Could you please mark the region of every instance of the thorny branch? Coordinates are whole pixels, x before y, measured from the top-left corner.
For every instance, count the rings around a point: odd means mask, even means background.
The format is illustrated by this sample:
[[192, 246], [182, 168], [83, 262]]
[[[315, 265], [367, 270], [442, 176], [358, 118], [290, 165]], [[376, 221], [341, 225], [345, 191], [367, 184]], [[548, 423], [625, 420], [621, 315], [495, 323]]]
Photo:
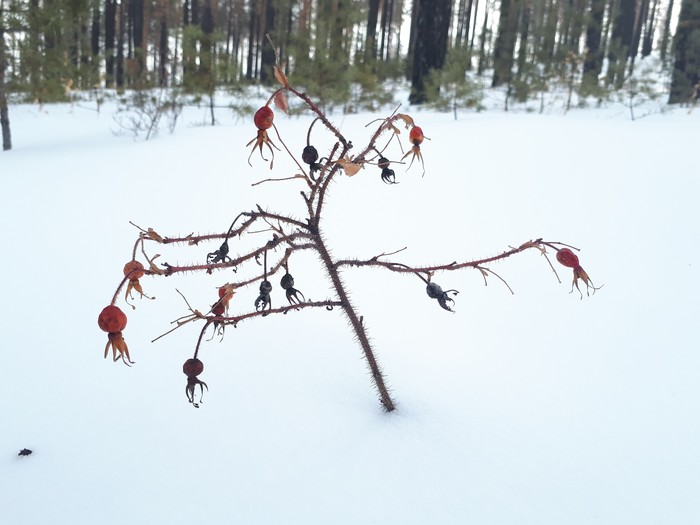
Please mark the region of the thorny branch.
[[336, 269], [344, 266], [357, 267], [368, 266], [382, 268], [399, 273], [412, 273], [430, 275], [438, 271], [452, 271], [467, 268], [473, 268], [478, 269], [490, 263], [505, 259], [516, 254], [532, 248], [536, 248], [544, 255], [544, 246], [554, 246], [561, 243], [544, 242], [541, 238], [534, 241], [529, 241], [516, 248], [512, 248], [497, 255], [485, 258], [459, 262], [454, 261], [446, 264], [423, 266], [412, 266], [391, 261], [382, 260], [378, 259], [385, 254], [364, 260], [354, 259], [347, 259], [337, 260], [335, 263]]

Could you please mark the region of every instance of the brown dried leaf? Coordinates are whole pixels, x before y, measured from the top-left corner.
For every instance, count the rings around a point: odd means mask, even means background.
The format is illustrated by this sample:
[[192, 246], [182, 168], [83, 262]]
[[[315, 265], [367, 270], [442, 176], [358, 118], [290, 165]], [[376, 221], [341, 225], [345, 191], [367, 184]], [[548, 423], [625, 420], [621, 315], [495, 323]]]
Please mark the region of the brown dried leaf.
[[285, 113], [289, 115], [289, 109], [288, 100], [286, 95], [284, 91], [280, 90], [276, 92], [273, 98], [274, 103], [276, 107]]
[[149, 268], [151, 272], [160, 275], [164, 275], [166, 272], [162, 269], [155, 265], [154, 261], [159, 257], [160, 257], [160, 254], [157, 254], [148, 260], [149, 264]]
[[405, 114], [397, 114], [396, 117], [399, 118], [406, 124], [407, 128], [415, 126], [414, 120], [409, 115]]
[[346, 176], [354, 176], [359, 172], [363, 165], [355, 163], [350, 160], [346, 159], [341, 159], [336, 162], [342, 167], [345, 172]]
[[520, 245], [518, 248], [519, 251], [523, 251], [527, 249], [534, 248], [540, 251], [543, 255], [546, 254], [546, 250], [544, 247], [537, 243], [530, 240]]
[[275, 65], [273, 69], [275, 78], [286, 88], [290, 88], [289, 83], [287, 77], [284, 73], [282, 69], [279, 65]]
[[151, 228], [149, 227], [146, 234], [149, 239], [162, 243], [164, 240], [160, 235]]

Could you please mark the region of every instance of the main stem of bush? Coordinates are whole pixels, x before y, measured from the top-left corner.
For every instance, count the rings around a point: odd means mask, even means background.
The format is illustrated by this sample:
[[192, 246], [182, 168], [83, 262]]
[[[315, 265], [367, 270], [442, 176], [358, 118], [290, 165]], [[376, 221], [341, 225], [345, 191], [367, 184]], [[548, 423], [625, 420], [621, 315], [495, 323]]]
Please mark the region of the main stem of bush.
[[325, 245], [320, 232], [316, 232], [315, 236], [315, 245], [333, 285], [338, 298], [342, 305], [343, 310], [348, 319], [357, 339], [360, 344], [372, 375], [372, 378], [379, 394], [381, 403], [387, 412], [393, 411], [395, 407], [384, 381], [383, 375], [375, 357], [369, 339], [365, 330], [363, 322], [354, 309], [346, 292], [338, 271]]

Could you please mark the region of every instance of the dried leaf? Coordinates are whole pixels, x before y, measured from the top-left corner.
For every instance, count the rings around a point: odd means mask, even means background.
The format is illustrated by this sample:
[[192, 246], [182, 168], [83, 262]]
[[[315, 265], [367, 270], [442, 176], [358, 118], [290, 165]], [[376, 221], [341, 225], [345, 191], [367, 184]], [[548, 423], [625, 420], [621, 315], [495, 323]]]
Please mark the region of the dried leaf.
[[396, 117], [401, 119], [402, 120], [403, 120], [407, 127], [411, 127], [415, 126], [414, 121], [409, 115], [403, 114], [397, 114]]
[[363, 165], [355, 163], [350, 160], [346, 159], [341, 159], [336, 162], [342, 167], [345, 172], [346, 176], [354, 176], [359, 172]]
[[286, 88], [290, 88], [289, 83], [287, 77], [284, 73], [282, 69], [279, 65], [275, 65], [273, 69], [275, 78]]
[[157, 254], [148, 260], [149, 264], [149, 268], [151, 272], [159, 275], [163, 275], [167, 273], [166, 272], [157, 266], [155, 265], [154, 261], [161, 256], [159, 255], [161, 254]]
[[284, 112], [284, 113], [289, 114], [289, 109], [288, 100], [286, 95], [284, 91], [280, 90], [276, 92], [273, 98], [274, 104], [277, 108]]
[[160, 243], [162, 243], [164, 240], [160, 235], [151, 228], [149, 227], [147, 231], [147, 237], [151, 239]]

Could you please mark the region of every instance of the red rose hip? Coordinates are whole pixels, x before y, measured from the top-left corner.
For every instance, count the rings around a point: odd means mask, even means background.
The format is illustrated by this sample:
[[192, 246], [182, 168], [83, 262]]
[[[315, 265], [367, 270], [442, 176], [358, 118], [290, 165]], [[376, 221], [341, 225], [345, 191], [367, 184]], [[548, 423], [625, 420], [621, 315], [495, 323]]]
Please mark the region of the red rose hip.
[[563, 248], [557, 251], [556, 256], [557, 260], [563, 265], [570, 268], [575, 268], [579, 267], [579, 260], [577, 255], [573, 253], [569, 248]]
[[188, 378], [195, 377], [199, 375], [203, 372], [204, 366], [200, 360], [196, 358], [187, 359], [183, 365], [183, 372]]
[[128, 276], [129, 280], [137, 280], [144, 276], [145, 270], [143, 264], [136, 260], [132, 260], [125, 264], [123, 270], [124, 276]]
[[257, 110], [254, 116], [254, 123], [259, 130], [267, 130], [272, 126], [274, 118], [274, 113], [268, 106], [264, 106]]
[[121, 332], [126, 326], [127, 322], [127, 318], [121, 309], [114, 305], [109, 305], [102, 310], [98, 317], [98, 326], [104, 331], [110, 333]]
[[422, 143], [424, 139], [424, 135], [422, 129], [418, 126], [414, 126], [409, 133], [409, 141], [416, 146], [418, 146]]

